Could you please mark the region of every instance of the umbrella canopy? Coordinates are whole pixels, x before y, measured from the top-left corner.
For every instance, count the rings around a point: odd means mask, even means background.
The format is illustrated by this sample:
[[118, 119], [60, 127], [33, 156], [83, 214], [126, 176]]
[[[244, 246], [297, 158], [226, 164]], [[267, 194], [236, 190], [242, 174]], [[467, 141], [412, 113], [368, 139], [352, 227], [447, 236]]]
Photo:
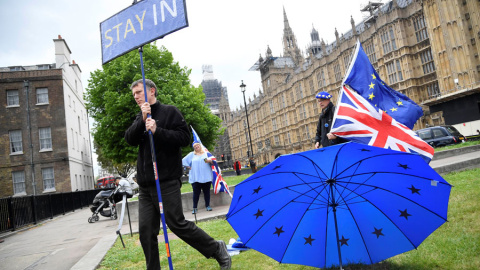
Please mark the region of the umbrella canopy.
[[356, 143], [348, 143], [279, 157], [273, 162], [236, 186], [227, 219], [245, 245], [269, 256], [282, 263], [299, 264], [322, 268], [351, 263], [372, 264], [418, 247], [423, 240], [446, 221], [451, 186], [424, 161], [420, 156]]

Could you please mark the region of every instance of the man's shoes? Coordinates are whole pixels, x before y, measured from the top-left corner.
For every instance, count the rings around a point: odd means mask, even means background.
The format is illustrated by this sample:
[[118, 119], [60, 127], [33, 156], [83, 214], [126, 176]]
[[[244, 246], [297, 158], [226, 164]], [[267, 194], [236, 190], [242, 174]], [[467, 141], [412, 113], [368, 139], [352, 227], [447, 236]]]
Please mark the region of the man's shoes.
[[231, 258], [228, 252], [225, 242], [221, 240], [217, 240], [218, 246], [217, 250], [214, 254], [213, 256], [217, 261], [219, 264], [221, 268], [221, 270], [224, 270], [231, 269]]
[[198, 212], [197, 208], [193, 208], [192, 213], [193, 214], [199, 213]]
[[213, 209], [209, 206], [207, 206], [206, 209], [206, 211], [212, 211]]

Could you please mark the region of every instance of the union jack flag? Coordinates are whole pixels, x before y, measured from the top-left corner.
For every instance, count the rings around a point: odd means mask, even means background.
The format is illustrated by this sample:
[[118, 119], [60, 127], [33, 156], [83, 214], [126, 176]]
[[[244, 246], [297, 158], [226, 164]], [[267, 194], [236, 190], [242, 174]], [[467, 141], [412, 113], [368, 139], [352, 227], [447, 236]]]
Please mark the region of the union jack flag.
[[207, 149], [207, 156], [212, 159], [212, 169], [213, 177], [212, 182], [214, 193], [215, 194], [222, 192], [228, 193], [231, 197], [232, 195], [230, 192], [227, 184], [223, 178], [221, 173], [221, 169], [219, 168], [215, 158]]
[[421, 139], [410, 129], [406, 126], [398, 122], [381, 109], [377, 109], [361, 96], [344, 85], [337, 105], [332, 127], [331, 133], [348, 140], [373, 146], [405, 152], [420, 154], [428, 163], [432, 158], [435, 150], [428, 144]]

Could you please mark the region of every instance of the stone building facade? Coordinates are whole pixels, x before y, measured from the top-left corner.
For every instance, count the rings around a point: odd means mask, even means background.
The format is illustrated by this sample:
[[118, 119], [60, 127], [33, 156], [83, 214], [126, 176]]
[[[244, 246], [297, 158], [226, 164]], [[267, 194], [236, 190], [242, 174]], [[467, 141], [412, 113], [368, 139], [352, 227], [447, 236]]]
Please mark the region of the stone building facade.
[[[303, 57], [284, 9], [283, 56], [275, 56], [268, 46], [265, 56], [260, 55], [259, 59], [250, 70], [260, 71], [263, 90], [247, 103], [254, 153], [258, 164], [270, 162], [280, 155], [313, 149], [317, 123], [320, 112], [314, 97], [320, 91], [326, 91], [332, 94], [332, 101], [336, 103], [343, 78], [349, 66], [357, 39], [361, 42], [363, 47], [371, 62], [383, 80], [396, 90], [408, 96], [423, 108], [425, 114], [416, 123], [415, 130], [433, 125], [452, 124], [459, 128], [466, 126], [479, 127], [480, 111], [478, 92], [480, 88], [480, 66], [478, 54], [480, 43], [479, 14], [480, 2], [475, 0], [457, 0], [453, 1], [437, 0], [394, 0], [383, 4], [369, 1], [361, 11], [367, 12], [367, 17], [357, 25], [351, 17], [352, 30], [340, 35], [335, 28], [336, 41], [327, 45], [315, 29], [311, 32], [312, 43]], [[228, 126], [233, 159], [247, 160], [247, 145], [243, 124], [246, 120], [243, 107], [239, 110], [230, 112]], [[472, 119], [465, 116], [448, 121], [443, 116], [452, 112], [449, 102], [457, 102], [454, 106], [467, 107], [466, 101], [476, 103]], [[455, 81], [463, 88], [455, 87]], [[461, 122], [468, 122], [464, 126]], [[465, 99], [462, 104], [461, 97]]]
[[29, 66], [16, 66], [0, 68], [0, 187], [0, 197], [10, 196], [37, 195], [54, 192], [65, 192], [79, 190], [92, 189], [94, 184], [91, 147], [90, 142], [88, 116], [83, 100], [83, 91], [80, 66], [70, 59], [71, 52], [65, 40], [60, 37], [54, 40], [55, 50], [55, 63]]

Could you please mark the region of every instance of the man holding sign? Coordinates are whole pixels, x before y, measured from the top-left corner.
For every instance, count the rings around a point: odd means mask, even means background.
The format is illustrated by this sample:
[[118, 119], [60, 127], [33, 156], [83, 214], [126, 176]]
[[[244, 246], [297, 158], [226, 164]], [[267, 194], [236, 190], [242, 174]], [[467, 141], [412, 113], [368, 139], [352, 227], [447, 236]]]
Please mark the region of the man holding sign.
[[[133, 97], [141, 110], [130, 127], [126, 130], [125, 137], [127, 143], [133, 146], [139, 146], [139, 151], [137, 159], [137, 182], [139, 186], [139, 228], [140, 240], [146, 259], [147, 269], [160, 269], [158, 242], [158, 236], [160, 228], [160, 207], [158, 202], [153, 163], [151, 156], [148, 134], [146, 130], [152, 132], [156, 147], [155, 151], [157, 159], [158, 178], [160, 183], [164, 214], [169, 229], [180, 238], [208, 258], [215, 258], [222, 269], [231, 269], [231, 260], [224, 242], [215, 240], [192, 222], [185, 220], [183, 212], [180, 188], [183, 171], [182, 166], [181, 147], [189, 145], [190, 141], [190, 132], [182, 115], [176, 107], [162, 104], [156, 99], [157, 87], [153, 81], [145, 79], [147, 91], [147, 99], [145, 99], [143, 81], [138, 79], [131, 86]], [[150, 119], [146, 115], [151, 115]]]

